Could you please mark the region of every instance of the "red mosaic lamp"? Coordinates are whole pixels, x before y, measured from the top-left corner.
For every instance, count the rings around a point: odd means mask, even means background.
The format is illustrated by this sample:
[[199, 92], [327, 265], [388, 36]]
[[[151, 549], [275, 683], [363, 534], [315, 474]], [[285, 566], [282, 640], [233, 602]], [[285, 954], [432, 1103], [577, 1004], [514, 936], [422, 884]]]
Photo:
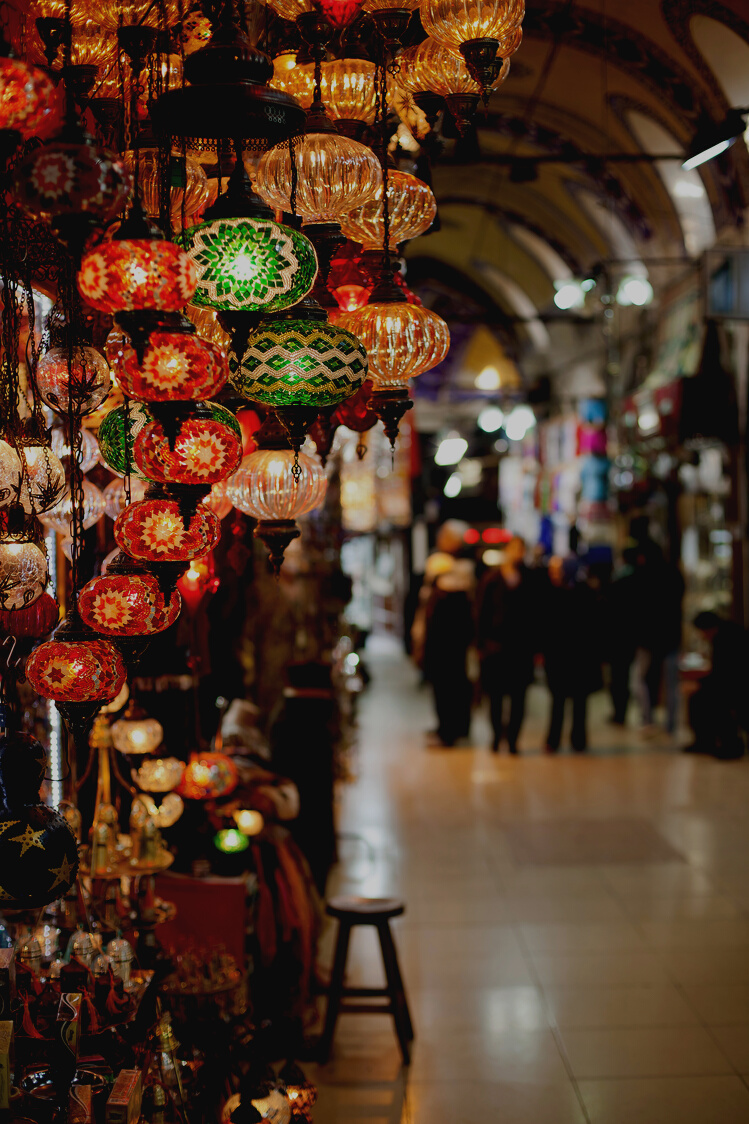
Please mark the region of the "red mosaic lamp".
[[145, 499], [130, 505], [118, 516], [114, 526], [114, 537], [122, 551], [138, 561], [157, 563], [185, 563], [204, 556], [218, 544], [221, 534], [220, 518], [202, 503], [185, 525], [179, 503], [165, 496], [153, 494], [150, 489]]
[[152, 332], [141, 359], [127, 337], [117, 364], [117, 376], [122, 389], [132, 397], [151, 402], [166, 402], [213, 398], [224, 387], [229, 374], [225, 354], [220, 347], [196, 334], [193, 326], [186, 320], [178, 327]]
[[24, 608], [0, 611], [0, 632], [20, 639], [25, 638], [40, 639], [49, 634], [58, 622], [60, 610], [57, 602], [51, 595], [45, 592], [32, 604]]
[[225, 479], [237, 469], [242, 459], [242, 440], [239, 426], [231, 412], [215, 404], [202, 404], [190, 409], [190, 414], [177, 422], [176, 433], [170, 430], [166, 419], [155, 421], [145, 426], [135, 440], [133, 454], [136, 465], [145, 476], [160, 483], [204, 487], [206, 495], [211, 485]]
[[171, 626], [178, 618], [181, 607], [180, 592], [163, 593], [156, 577], [124, 554], [119, 554], [111, 562], [105, 575], [94, 578], [85, 585], [79, 595], [79, 611], [83, 620], [93, 631], [110, 638], [154, 635]]
[[0, 130], [19, 133], [22, 139], [50, 136], [61, 125], [63, 108], [62, 90], [46, 72], [21, 60], [2, 56], [0, 60]]
[[219, 753], [201, 753], [192, 755], [184, 771], [181, 781], [175, 791], [184, 799], [199, 800], [216, 799], [229, 794], [236, 788], [239, 779], [236, 765], [230, 757]]

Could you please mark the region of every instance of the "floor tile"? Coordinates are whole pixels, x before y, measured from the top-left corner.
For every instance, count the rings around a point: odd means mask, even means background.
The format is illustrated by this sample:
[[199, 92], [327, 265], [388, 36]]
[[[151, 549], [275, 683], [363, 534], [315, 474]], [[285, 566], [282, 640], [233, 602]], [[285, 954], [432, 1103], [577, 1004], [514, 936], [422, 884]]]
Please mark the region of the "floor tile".
[[665, 984], [669, 982], [666, 970], [654, 952], [633, 952], [604, 950], [599, 952], [586, 952], [551, 954], [532, 952], [531, 957], [535, 970], [542, 985], [575, 985], [589, 987], [607, 987], [636, 984]]
[[731, 1063], [703, 1027], [664, 1027], [573, 1029], [561, 1029], [562, 1040], [573, 1074], [577, 1079], [594, 1078], [645, 1077], [687, 1075], [719, 1075], [732, 1073]]
[[656, 897], [624, 897], [619, 899], [623, 913], [632, 921], [711, 920], [741, 918], [742, 912], [740, 903], [722, 894], [706, 894], [706, 895], [674, 897], [670, 896]]
[[403, 1124], [586, 1124], [585, 1117], [571, 1084], [543, 1085], [517, 1083], [461, 1080], [452, 1082], [412, 1082], [408, 1089], [407, 1110], [403, 1117]]
[[685, 997], [702, 1021], [708, 1026], [723, 1025], [749, 1025], [749, 984], [738, 984], [734, 982], [729, 984], [684, 984], [682, 988]]
[[548, 987], [544, 989], [550, 1015], [558, 1026], [564, 1029], [646, 1027], [678, 1027], [698, 1024], [698, 1015], [674, 985], [663, 985], [614, 987]]
[[586, 818], [517, 823], [506, 827], [506, 831], [515, 861], [519, 864], [554, 866], [570, 864], [595, 865], [621, 863], [651, 864], [682, 860], [683, 858], [652, 825], [647, 819], [609, 818], [603, 819]]
[[660, 949], [655, 953], [671, 979], [682, 985], [717, 983], [730, 984], [740, 984], [749, 983], [749, 955], [745, 948], [727, 947], [704, 947], [696, 949]]
[[577, 922], [519, 925], [519, 931], [526, 948], [533, 952], [560, 953], [564, 952], [610, 950], [646, 951], [647, 947], [644, 939], [632, 923], [618, 922]]
[[480, 1081], [490, 1075], [493, 1081], [521, 1082], [527, 1084], [545, 1084], [564, 1083], [568, 1075], [555, 1038], [550, 1029], [539, 1031], [524, 1031], [514, 1030], [492, 1033], [478, 1030], [453, 1032], [448, 1035], [420, 1036], [414, 1048], [410, 1070], [413, 1081], [452, 1081], [467, 1080]]
[[663, 1078], [611, 1080], [588, 1080], [580, 1082], [579, 1088], [591, 1124], [745, 1124], [749, 1116], [749, 1090], [739, 1077], [718, 1077]]
[[549, 1029], [549, 1018], [547, 1004], [541, 989], [531, 986], [488, 987], [484, 984], [471, 988], [462, 983], [449, 989], [442, 988], [438, 990], [418, 989], [410, 1000], [414, 1022], [419, 1028], [420, 1038], [452, 1033], [453, 1029], [480, 1030], [490, 1034], [511, 1030], [532, 1031]]
[[703, 872], [692, 867], [683, 862], [668, 862], [668, 863], [626, 867], [609, 866], [602, 870], [607, 882], [616, 895], [623, 898], [660, 897], [692, 897], [715, 893], [717, 888], [711, 878]]
[[736, 946], [745, 948], [749, 947], [749, 919], [737, 918], [723, 918], [715, 920], [682, 919], [638, 921], [636, 928], [650, 947], [658, 948], [691, 948]]

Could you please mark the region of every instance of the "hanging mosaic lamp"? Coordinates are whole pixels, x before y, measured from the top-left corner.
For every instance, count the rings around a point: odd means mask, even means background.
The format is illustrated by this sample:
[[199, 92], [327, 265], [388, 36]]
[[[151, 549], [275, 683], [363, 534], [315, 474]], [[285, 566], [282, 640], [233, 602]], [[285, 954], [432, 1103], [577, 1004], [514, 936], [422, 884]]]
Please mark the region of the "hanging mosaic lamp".
[[64, 703], [107, 703], [117, 696], [126, 682], [126, 670], [121, 656], [112, 644], [96, 636], [90, 630], [84, 629], [74, 613], [69, 613], [67, 619], [58, 628], [52, 640], [42, 643], [31, 654], [26, 663], [26, 675], [34, 690], [43, 697]]
[[121, 406], [110, 412], [103, 421], [98, 432], [98, 440], [101, 459], [112, 471], [122, 476], [126, 475], [129, 468], [132, 475], [141, 476], [133, 457], [133, 449], [136, 438], [142, 430], [154, 420], [153, 415], [143, 403], [132, 401], [126, 406]]
[[426, 34], [449, 48], [460, 51], [471, 75], [480, 87], [483, 97], [490, 90], [504, 59], [512, 54], [519, 47], [522, 37], [521, 23], [525, 13], [525, 0], [504, 0], [488, 3], [475, 3], [470, 0], [421, 0], [421, 20]]
[[78, 286], [81, 296], [97, 311], [118, 315], [121, 326], [130, 331], [127, 313], [147, 311], [178, 312], [193, 296], [197, 282], [195, 266], [189, 256], [176, 244], [165, 240], [154, 226], [146, 222], [137, 201], [130, 216], [111, 240], [103, 243], [83, 257], [78, 275]]
[[139, 433], [134, 446], [134, 458], [141, 472], [159, 483], [186, 485], [210, 485], [226, 478], [238, 467], [242, 457], [242, 437], [239, 425], [231, 411], [215, 403], [197, 403], [183, 419], [177, 415], [175, 432], [167, 432], [161, 419], [150, 423]]
[[13, 191], [16, 197], [28, 214], [35, 219], [47, 221], [57, 237], [77, 253], [81, 253], [86, 239], [95, 227], [107, 225], [121, 212], [129, 193], [132, 182], [119, 157], [95, 144], [92, 138], [77, 123], [64, 126], [61, 136], [36, 149], [20, 163], [15, 175]]
[[49, 74], [18, 59], [0, 56], [0, 129], [20, 133], [23, 140], [51, 135], [61, 125], [63, 106], [62, 91]]
[[233, 352], [228, 353], [232, 388], [244, 397], [270, 407], [309, 406], [317, 408], [334, 405], [355, 393], [367, 374], [367, 354], [361, 343], [351, 332], [329, 323], [324, 310], [312, 308], [304, 311], [304, 317], [290, 315], [264, 319], [260, 326], [249, 335], [244, 353], [239, 361]]
[[148, 498], [129, 505], [115, 521], [114, 536], [121, 549], [131, 557], [143, 562], [187, 562], [205, 555], [218, 544], [221, 534], [221, 524], [217, 514], [200, 504], [185, 528], [178, 502], [167, 498]]
[[223, 387], [229, 375], [225, 354], [220, 347], [200, 337], [186, 320], [188, 330], [182, 325], [180, 329], [158, 330], [151, 333], [140, 361], [135, 349], [126, 338], [118, 368], [119, 381], [125, 393], [132, 397], [152, 402], [183, 401], [214, 397]]
[[107, 399], [111, 384], [109, 366], [105, 358], [92, 347], [80, 346], [73, 349], [72, 362], [66, 348], [53, 347], [41, 357], [37, 366], [36, 383], [42, 400], [52, 409], [65, 414], [72, 412], [79, 417], [91, 413]]
[[297, 231], [275, 222], [270, 211], [254, 193], [240, 153], [226, 191], [207, 212], [202, 223], [185, 231], [180, 240], [196, 266], [199, 281], [191, 303], [223, 311], [252, 312], [280, 311], [295, 305], [312, 289], [317, 273], [317, 258], [312, 243]]
[[163, 743], [164, 729], [157, 720], [148, 716], [145, 710], [135, 700], [131, 699], [125, 712], [110, 728], [113, 743], [116, 749], [127, 756], [151, 754]]
[[65, 896], [76, 881], [78, 869], [78, 851], [76, 838], [62, 815], [44, 804], [28, 802], [0, 813], [0, 868], [3, 872], [0, 887], [0, 900], [4, 909], [37, 909]]
[[13, 537], [12, 541], [0, 540], [0, 610], [18, 610], [26, 608], [41, 598], [49, 579], [47, 559], [40, 547], [29, 538], [20, 535]]
[[25, 608], [0, 611], [0, 632], [19, 638], [27, 638], [40, 639], [49, 634], [58, 622], [60, 610], [57, 602], [49, 593], [43, 592], [39, 598]]
[[177, 621], [181, 606], [180, 593], [175, 591], [165, 597], [156, 578], [137, 563], [120, 553], [109, 565], [105, 575], [94, 578], [85, 585], [79, 595], [79, 612], [84, 622], [95, 632], [108, 637], [153, 635], [163, 631]]
[[327, 476], [317, 459], [298, 453], [298, 466], [294, 452], [287, 448], [261, 448], [244, 458], [239, 469], [228, 481], [227, 494], [236, 508], [258, 520], [254, 534], [263, 540], [269, 551], [270, 563], [278, 575], [286, 546], [300, 534], [294, 521], [299, 516], [308, 512], [323, 502], [327, 489]]
[[203, 753], [192, 755], [184, 771], [176, 791], [182, 798], [194, 800], [217, 799], [230, 794], [236, 787], [239, 779], [236, 766], [230, 757], [219, 753]]
[[[393, 252], [400, 243], [417, 237], [425, 233], [433, 222], [437, 212], [436, 200], [430, 187], [410, 173], [391, 168], [388, 172], [389, 246]], [[381, 185], [373, 198], [359, 209], [341, 218], [342, 229], [347, 238], [362, 245], [364, 250], [382, 253], [384, 234], [382, 191]]]

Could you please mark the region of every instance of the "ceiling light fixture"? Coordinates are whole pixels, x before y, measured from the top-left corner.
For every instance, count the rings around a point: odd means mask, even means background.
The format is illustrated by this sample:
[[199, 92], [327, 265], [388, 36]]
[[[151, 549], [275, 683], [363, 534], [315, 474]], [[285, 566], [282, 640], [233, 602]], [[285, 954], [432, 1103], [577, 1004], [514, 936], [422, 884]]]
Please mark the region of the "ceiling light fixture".
[[499, 389], [501, 385], [501, 380], [499, 372], [496, 367], [490, 365], [484, 368], [475, 379], [475, 387], [480, 390], [491, 391]]
[[713, 159], [730, 148], [746, 129], [744, 117], [749, 112], [749, 108], [732, 108], [721, 123], [710, 122], [698, 129], [682, 167], [686, 171], [692, 170]]

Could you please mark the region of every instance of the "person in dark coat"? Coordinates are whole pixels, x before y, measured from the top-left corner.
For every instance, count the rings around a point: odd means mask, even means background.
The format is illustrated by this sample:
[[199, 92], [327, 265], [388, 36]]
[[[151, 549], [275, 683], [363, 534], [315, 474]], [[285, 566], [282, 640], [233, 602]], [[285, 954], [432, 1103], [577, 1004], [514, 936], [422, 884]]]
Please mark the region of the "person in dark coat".
[[741, 731], [749, 729], [749, 717], [747, 699], [747, 683], [749, 679], [749, 648], [745, 629], [738, 624], [724, 619], [712, 612], [702, 612], [694, 619], [694, 626], [712, 646], [711, 669], [689, 701], [689, 720], [695, 740], [685, 751], [711, 754], [725, 761], [743, 756], [744, 748]]
[[450, 748], [460, 738], [469, 736], [473, 687], [467, 673], [467, 651], [473, 639], [472, 593], [473, 589], [473, 564], [468, 560], [455, 559], [450, 570], [436, 577], [426, 605], [424, 650], [422, 664], [423, 677], [432, 685], [438, 723], [436, 743]]
[[517, 535], [505, 546], [503, 562], [484, 577], [477, 596], [477, 647], [481, 663], [482, 685], [490, 701], [490, 713], [493, 730], [492, 751], [496, 752], [505, 733], [504, 712], [505, 698], [510, 697], [510, 712], [506, 730], [506, 737], [510, 754], [517, 754], [517, 742], [524, 718], [526, 691], [532, 680], [537, 630], [537, 600], [532, 593], [532, 584], [524, 564], [525, 541]]
[[666, 673], [666, 730], [670, 735], [675, 732], [678, 715], [678, 659], [682, 636], [682, 605], [684, 594], [684, 580], [678, 567], [667, 562], [659, 546], [651, 538], [638, 543], [634, 582], [635, 600], [634, 616], [638, 651], [639, 688], [643, 728], [646, 733], [654, 729], [654, 712], [658, 703], [665, 669]]
[[566, 581], [562, 557], [551, 557], [548, 568], [548, 581], [543, 614], [543, 650], [547, 682], [553, 698], [546, 747], [547, 753], [556, 753], [560, 745], [567, 699], [572, 699], [572, 719], [571, 742], [574, 752], [584, 752], [587, 748], [587, 704], [589, 695], [601, 687], [601, 661], [599, 637], [599, 607], [596, 594], [586, 581]]
[[630, 675], [636, 652], [636, 633], [635, 620], [636, 598], [636, 577], [635, 566], [637, 554], [636, 547], [630, 546], [623, 551], [623, 565], [615, 575], [607, 591], [606, 604], [606, 626], [607, 654], [610, 671], [610, 691], [613, 707], [612, 723], [624, 727], [630, 699]]

